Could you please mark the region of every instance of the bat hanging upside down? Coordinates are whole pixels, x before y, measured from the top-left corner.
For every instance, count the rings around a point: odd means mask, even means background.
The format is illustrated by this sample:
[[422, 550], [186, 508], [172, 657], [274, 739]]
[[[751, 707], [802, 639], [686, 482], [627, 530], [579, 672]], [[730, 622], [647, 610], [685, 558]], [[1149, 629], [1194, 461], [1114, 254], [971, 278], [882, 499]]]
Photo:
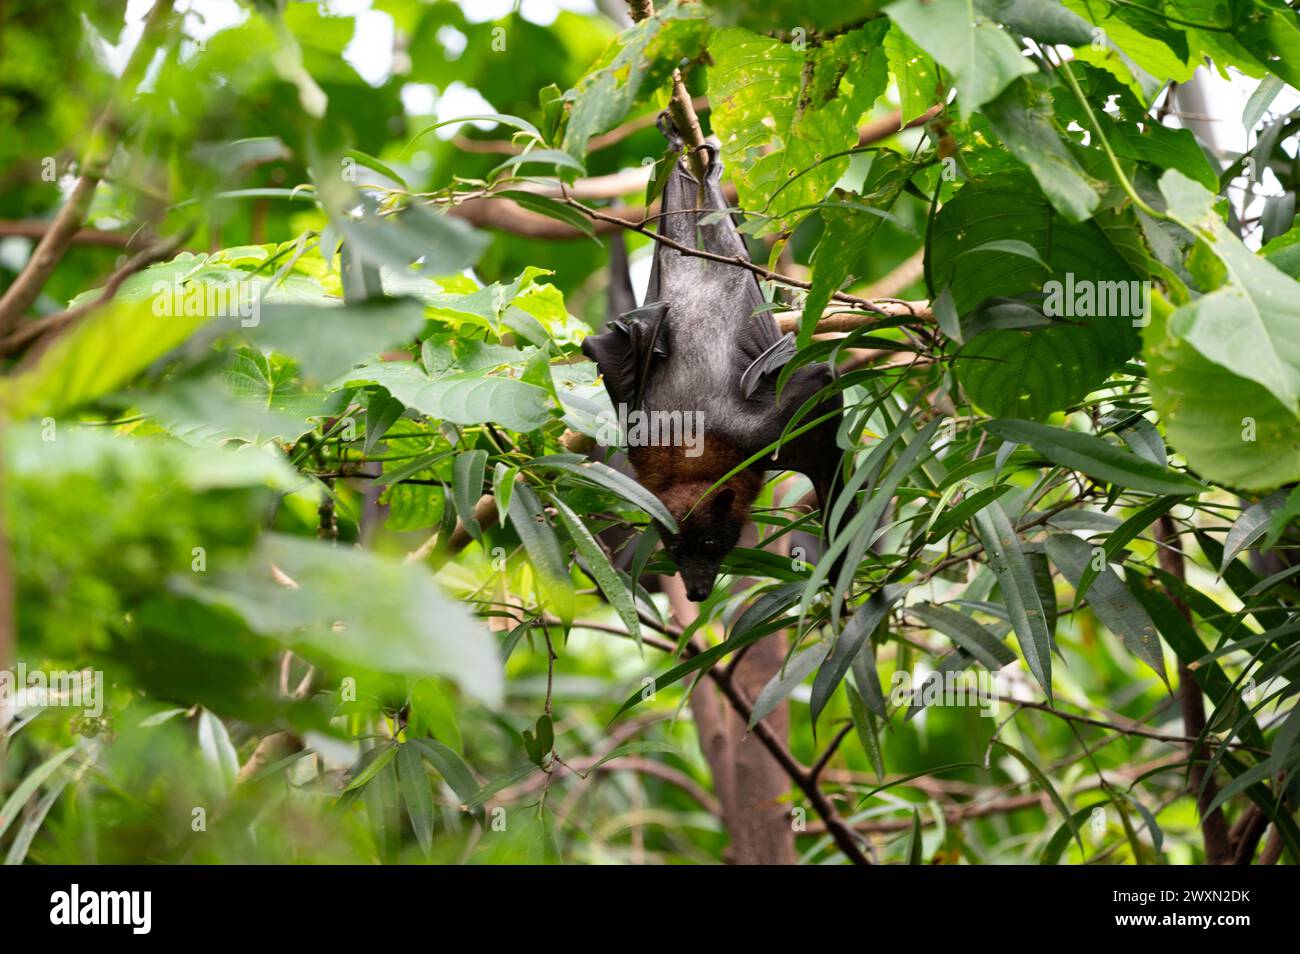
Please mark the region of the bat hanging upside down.
[[[678, 567], [690, 599], [701, 602], [709, 596], [723, 558], [736, 546], [768, 469], [802, 472], [811, 479], [825, 519], [838, 478], [842, 453], [836, 444], [838, 414], [800, 435], [711, 490], [715, 483], [738, 465], [777, 440], [801, 405], [832, 381], [832, 370], [824, 362], [800, 367], [789, 376], [777, 401], [776, 384], [781, 369], [796, 352], [793, 334], [782, 336], [764, 301], [755, 273], [742, 267], [687, 254], [657, 242], [645, 304], [608, 323], [607, 330], [582, 342], [583, 353], [597, 364], [620, 419], [651, 420], [651, 428], [629, 429], [627, 453], [640, 482], [660, 500], [678, 523], [677, 535], [659, 527], [663, 541]], [[716, 138], [707, 143], [707, 169], [703, 190], [689, 170], [686, 155], [678, 156], [662, 194], [657, 233], [686, 247], [749, 260], [748, 252], [731, 216], [719, 185], [722, 171]], [[661, 421], [699, 421], [704, 429], [702, 442], [648, 442], [657, 415]], [[843, 407], [838, 391], [801, 418], [803, 424]], [[676, 149], [681, 150], [681, 138], [660, 120]]]

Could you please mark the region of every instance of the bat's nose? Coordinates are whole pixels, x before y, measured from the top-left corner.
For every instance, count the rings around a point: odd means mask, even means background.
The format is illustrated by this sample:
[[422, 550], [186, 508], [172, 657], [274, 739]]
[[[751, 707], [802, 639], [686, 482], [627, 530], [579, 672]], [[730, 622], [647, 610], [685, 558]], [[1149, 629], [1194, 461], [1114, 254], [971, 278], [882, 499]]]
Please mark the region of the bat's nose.
[[687, 595], [690, 600], [696, 602], [703, 602], [709, 595], [712, 589], [697, 585], [688, 586]]

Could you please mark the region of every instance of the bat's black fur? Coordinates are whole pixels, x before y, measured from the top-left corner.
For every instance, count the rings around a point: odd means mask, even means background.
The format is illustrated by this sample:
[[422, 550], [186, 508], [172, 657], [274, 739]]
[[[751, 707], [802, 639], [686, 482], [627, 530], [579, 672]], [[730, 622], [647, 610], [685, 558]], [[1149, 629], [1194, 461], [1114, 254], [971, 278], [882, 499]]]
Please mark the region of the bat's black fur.
[[[837, 484], [841, 454], [836, 444], [837, 415], [780, 447], [779, 451], [741, 472], [710, 494], [707, 489], [734, 467], [779, 438], [797, 409], [832, 380], [831, 368], [821, 363], [798, 368], [788, 379], [777, 402], [776, 383], [780, 369], [796, 351], [792, 335], [782, 336], [764, 304], [755, 274], [745, 268], [682, 253], [660, 242], [656, 247], [645, 304], [608, 323], [605, 332], [586, 338], [582, 351], [598, 365], [613, 404], [634, 412], [701, 412], [704, 428], [703, 453], [690, 457], [685, 446], [629, 446], [627, 453], [640, 481], [662, 501], [680, 525], [678, 535], [660, 529], [693, 601], [707, 599], [724, 556], [737, 544], [767, 469], [803, 472], [811, 479], [825, 516]], [[748, 260], [747, 250], [731, 216], [708, 213], [728, 208], [720, 187], [722, 169], [715, 141], [709, 143], [707, 172], [702, 190], [683, 156], [678, 158], [663, 191], [658, 233], [684, 246]], [[838, 392], [802, 420], [808, 422], [832, 410], [843, 410]], [[680, 142], [668, 128], [669, 136], [680, 149]]]

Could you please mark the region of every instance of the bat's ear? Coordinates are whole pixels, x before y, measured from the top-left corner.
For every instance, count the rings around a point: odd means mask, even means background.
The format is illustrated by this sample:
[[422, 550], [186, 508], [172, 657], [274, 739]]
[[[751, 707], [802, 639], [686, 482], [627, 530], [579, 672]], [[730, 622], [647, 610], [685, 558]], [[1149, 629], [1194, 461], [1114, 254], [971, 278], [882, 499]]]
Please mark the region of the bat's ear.
[[723, 487], [714, 498], [712, 506], [716, 511], [723, 512], [730, 510], [735, 499], [735, 490], [729, 487]]

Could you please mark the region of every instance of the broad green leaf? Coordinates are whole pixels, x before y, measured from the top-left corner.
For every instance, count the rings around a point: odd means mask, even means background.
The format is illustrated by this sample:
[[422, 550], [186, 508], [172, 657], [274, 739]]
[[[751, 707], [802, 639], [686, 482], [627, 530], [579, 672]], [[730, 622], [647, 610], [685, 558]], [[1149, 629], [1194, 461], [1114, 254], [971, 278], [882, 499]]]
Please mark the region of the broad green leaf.
[[[1081, 222], [1091, 217], [1101, 204], [1100, 184], [1087, 174], [1066, 145], [1056, 127], [1051, 93], [1043, 86], [1022, 80], [1011, 85], [996, 98], [983, 106], [983, 115], [1014, 156], [1027, 166], [1056, 210], [1070, 221]], [[1041, 3], [1065, 11], [1047, 0], [1036, 0]], [[1030, 0], [1014, 0], [1023, 4]]]
[[744, 209], [773, 216], [760, 231], [776, 231], [792, 224], [804, 209], [822, 200], [849, 167], [849, 157], [841, 154], [858, 146], [857, 120], [884, 91], [887, 83], [886, 59], [882, 43], [888, 24], [881, 19], [818, 44], [797, 45], [735, 27], [716, 31], [709, 41], [711, 121]]
[[1300, 479], [1300, 435], [1296, 417], [1260, 384], [1237, 375], [1209, 359], [1171, 330], [1166, 319], [1169, 311], [1158, 296], [1154, 296], [1153, 320], [1144, 332], [1144, 356], [1150, 369], [1149, 383], [1153, 405], [1163, 424], [1168, 440], [1198, 474], [1217, 483], [1247, 491], [1267, 491]]
[[579, 162], [586, 158], [588, 143], [592, 137], [611, 129], [625, 118], [636, 102], [663, 88], [681, 60], [697, 57], [708, 35], [708, 24], [693, 5], [670, 3], [656, 10], [656, 15], [634, 24], [615, 39], [577, 85], [564, 94], [564, 100], [572, 105], [565, 131], [563, 149]]
[[911, 39], [954, 76], [958, 90], [958, 105], [963, 119], [996, 97], [1017, 77], [1035, 72], [1035, 67], [1019, 50], [1010, 35], [977, 15], [973, 0], [899, 0], [887, 7], [888, 16], [902, 28]]
[[329, 381], [353, 367], [377, 359], [381, 351], [412, 342], [425, 324], [423, 307], [413, 300], [378, 299], [354, 304], [340, 304], [333, 307], [289, 304], [272, 304], [262, 307], [259, 325], [246, 331], [246, 335], [256, 344], [293, 357], [304, 375], [319, 381]]
[[548, 394], [544, 389], [510, 377], [482, 373], [449, 375], [438, 379], [429, 378], [414, 362], [385, 362], [359, 368], [343, 376], [336, 384], [374, 383], [385, 387], [392, 396], [407, 406], [437, 420], [466, 425], [494, 422], [517, 431], [533, 431], [550, 419]]
[[[114, 301], [80, 318], [28, 367], [0, 381], [0, 410], [12, 418], [39, 416], [57, 417], [119, 389], [159, 358], [178, 347], [210, 319], [206, 312], [196, 315], [158, 315], [154, 302], [148, 300]], [[230, 325], [237, 328], [237, 319]]]
[[[173, 586], [207, 603], [226, 606], [238, 612], [253, 629], [301, 649], [384, 672], [447, 676], [489, 706], [499, 702], [502, 692], [502, 671], [491, 634], [468, 614], [464, 605], [443, 594], [424, 565], [413, 564], [352, 547], [336, 546], [268, 533], [241, 568], [212, 575], [211, 582], [197, 583], [188, 577], [175, 577]], [[277, 583], [271, 572], [273, 566], [297, 586]]]
[[900, 119], [902, 123], [907, 123], [924, 114], [935, 104], [939, 97], [939, 77], [937, 68], [932, 58], [919, 47], [895, 24], [891, 24], [890, 28], [883, 41], [890, 71], [898, 88], [901, 108]]
[[1177, 309], [1169, 318], [1169, 331], [1198, 350], [1203, 356], [1238, 376], [1262, 385], [1294, 415], [1300, 415], [1300, 283], [1245, 247], [1212, 208], [1213, 194], [1174, 169], [1169, 171], [1159, 180], [1162, 193], [1180, 222], [1200, 230], [1211, 251], [1226, 268], [1227, 284]]
[[983, 15], [1006, 26], [1013, 31], [1047, 44], [1061, 44], [1075, 47], [1088, 45], [1093, 40], [1093, 26], [1055, 0], [976, 0], [975, 7]]

